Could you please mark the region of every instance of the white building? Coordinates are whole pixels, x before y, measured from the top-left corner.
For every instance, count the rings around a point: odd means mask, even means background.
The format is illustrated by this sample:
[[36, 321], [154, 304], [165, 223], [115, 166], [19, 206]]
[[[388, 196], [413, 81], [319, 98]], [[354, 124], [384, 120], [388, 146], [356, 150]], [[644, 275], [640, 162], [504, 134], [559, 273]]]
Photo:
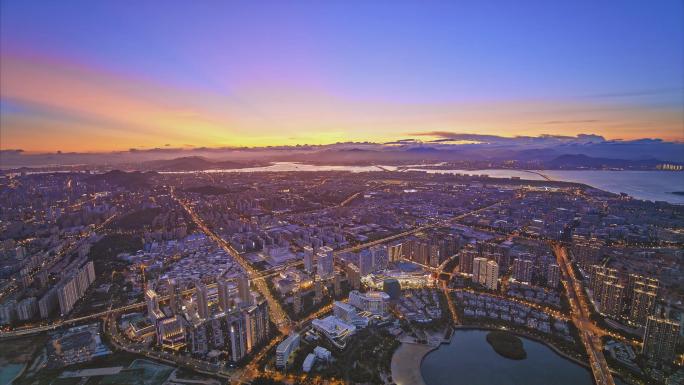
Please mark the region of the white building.
[[380, 291], [373, 291], [362, 293], [354, 290], [349, 293], [349, 303], [362, 311], [367, 311], [375, 315], [384, 315], [387, 310], [387, 304], [390, 298], [387, 293]]
[[316, 358], [316, 357], [313, 353], [309, 353], [311, 354], [308, 354], [303, 363], [302, 367], [303, 371], [307, 373], [312, 369], [314, 364], [315, 364]]
[[347, 339], [354, 334], [356, 330], [355, 326], [346, 322], [335, 316], [329, 316], [322, 319], [314, 319], [312, 322], [312, 328], [327, 338], [334, 344], [340, 348], [345, 348]]
[[317, 359], [327, 362], [330, 361], [331, 357], [332, 357], [331, 352], [323, 347], [319, 346], [318, 345], [315, 349], [314, 347], [314, 353]]
[[322, 278], [326, 278], [332, 276], [333, 272], [333, 249], [329, 247], [325, 246], [320, 248], [317, 255], [318, 259], [317, 264], [317, 274]]
[[498, 279], [499, 265], [495, 261], [491, 260], [486, 263], [486, 275], [484, 284], [488, 289], [493, 290], [497, 290], [498, 286]]
[[285, 368], [292, 352], [298, 348], [301, 340], [299, 333], [294, 333], [289, 336], [277, 346], [276, 351], [276, 366], [279, 368]]
[[360, 316], [357, 312], [357, 310], [355, 307], [343, 302], [335, 301], [333, 305], [333, 312], [334, 316], [342, 320], [359, 328], [364, 328], [368, 326], [369, 320], [368, 318]]

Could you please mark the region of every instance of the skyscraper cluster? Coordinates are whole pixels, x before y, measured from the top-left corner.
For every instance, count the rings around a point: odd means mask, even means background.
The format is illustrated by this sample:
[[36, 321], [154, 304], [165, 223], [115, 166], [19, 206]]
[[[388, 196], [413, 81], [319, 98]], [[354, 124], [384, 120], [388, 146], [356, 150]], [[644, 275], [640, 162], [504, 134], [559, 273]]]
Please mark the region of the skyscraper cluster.
[[592, 265], [589, 270], [590, 276], [589, 288], [592, 292], [592, 296], [598, 307], [599, 311], [607, 316], [620, 321], [624, 320], [637, 327], [645, 327], [649, 316], [653, 314], [657, 299], [659, 287], [659, 280], [637, 274], [630, 274], [626, 277], [614, 269], [598, 265]]
[[256, 300], [250, 289], [248, 278], [244, 274], [235, 277], [216, 279], [216, 290], [210, 290], [210, 284], [197, 280], [194, 285], [194, 296], [186, 295], [176, 281], [169, 281], [165, 284], [168, 295], [168, 306], [160, 307], [160, 296], [152, 289], [148, 289], [145, 294], [148, 317], [154, 324], [158, 343], [162, 348], [177, 349], [185, 346], [194, 354], [205, 354], [212, 350], [225, 350], [232, 361], [238, 362], [268, 340], [270, 332], [268, 303], [262, 299]]

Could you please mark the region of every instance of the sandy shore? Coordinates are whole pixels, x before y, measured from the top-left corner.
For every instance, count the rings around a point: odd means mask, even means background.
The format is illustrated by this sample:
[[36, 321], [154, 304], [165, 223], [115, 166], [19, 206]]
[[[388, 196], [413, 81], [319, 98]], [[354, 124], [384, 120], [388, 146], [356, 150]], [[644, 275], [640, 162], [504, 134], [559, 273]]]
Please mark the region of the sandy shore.
[[393, 355], [391, 365], [391, 369], [393, 381], [398, 385], [426, 385], [421, 374], [421, 365], [423, 357], [436, 347], [427, 345], [409, 343], [403, 342]]

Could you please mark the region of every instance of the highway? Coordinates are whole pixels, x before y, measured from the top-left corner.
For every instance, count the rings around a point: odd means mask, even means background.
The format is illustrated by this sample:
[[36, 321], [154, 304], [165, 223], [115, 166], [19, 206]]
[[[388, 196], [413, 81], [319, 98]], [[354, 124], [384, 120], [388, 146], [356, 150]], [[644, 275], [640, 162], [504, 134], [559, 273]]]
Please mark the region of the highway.
[[576, 277], [566, 250], [562, 245], [555, 243], [551, 245], [555, 254], [561, 271], [562, 281], [567, 293], [571, 308], [571, 317], [578, 330], [589, 357], [589, 362], [595, 381], [597, 385], [614, 385], [615, 383], [602, 351], [602, 344], [599, 337], [596, 333], [590, 318], [590, 312], [582, 288], [582, 282]]

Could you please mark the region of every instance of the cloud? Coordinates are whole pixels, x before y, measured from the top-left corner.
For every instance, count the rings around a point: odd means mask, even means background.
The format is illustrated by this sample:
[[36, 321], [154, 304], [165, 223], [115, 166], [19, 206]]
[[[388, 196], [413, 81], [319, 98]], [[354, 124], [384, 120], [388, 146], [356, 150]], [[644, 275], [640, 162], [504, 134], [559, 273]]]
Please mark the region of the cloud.
[[407, 138], [405, 139], [401, 139], [393, 141], [391, 141], [383, 143], [383, 144], [388, 145], [397, 145], [414, 143], [419, 142], [415, 139], [411, 138]]
[[584, 120], [553, 120], [542, 122], [537, 123], [540, 124], [549, 125], [560, 124], [573, 124], [588, 123], [592, 123], [601, 122], [601, 120], [595, 119], [586, 119]]
[[597, 98], [618, 98], [633, 97], [652, 96], [665, 94], [669, 94], [677, 92], [682, 92], [684, 89], [683, 87], [668, 87], [666, 88], [662, 88], [646, 89], [617, 92], [602, 93], [586, 95], [586, 97]]
[[589, 143], [587, 142], [597, 143], [607, 141], [603, 136], [592, 134], [579, 134], [575, 136], [555, 135], [546, 134], [537, 136], [520, 136], [508, 137], [493, 135], [472, 134], [444, 131], [428, 131], [424, 132], [416, 132], [409, 134], [415, 136], [425, 136], [434, 137], [438, 138], [430, 142], [442, 142], [458, 141], [467, 142], [475, 142], [483, 144], [518, 145], [550, 145], [568, 143]]

